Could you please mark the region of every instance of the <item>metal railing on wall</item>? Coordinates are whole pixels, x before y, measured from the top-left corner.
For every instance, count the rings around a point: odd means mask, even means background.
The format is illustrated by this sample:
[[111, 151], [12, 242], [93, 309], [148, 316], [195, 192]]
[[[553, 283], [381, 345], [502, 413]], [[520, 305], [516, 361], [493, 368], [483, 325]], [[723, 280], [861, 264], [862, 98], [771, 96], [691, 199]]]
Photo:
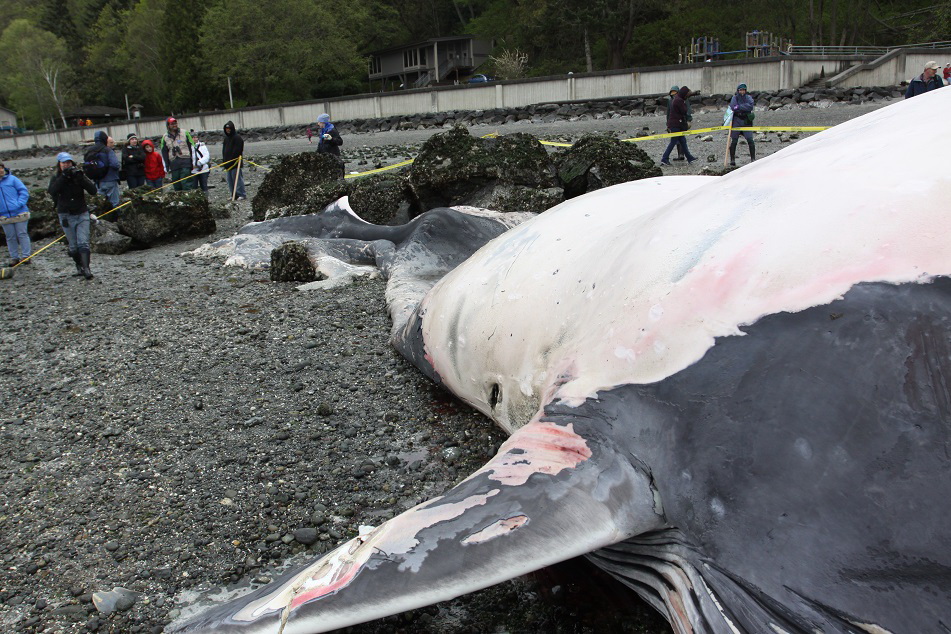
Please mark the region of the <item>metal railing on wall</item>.
[[872, 55], [876, 56], [883, 55], [893, 50], [913, 48], [951, 48], [951, 41], [940, 41], [938, 42], [928, 42], [885, 47], [875, 46], [804, 46], [794, 45], [789, 47], [788, 54], [793, 55], [832, 55], [836, 56], [847, 55]]

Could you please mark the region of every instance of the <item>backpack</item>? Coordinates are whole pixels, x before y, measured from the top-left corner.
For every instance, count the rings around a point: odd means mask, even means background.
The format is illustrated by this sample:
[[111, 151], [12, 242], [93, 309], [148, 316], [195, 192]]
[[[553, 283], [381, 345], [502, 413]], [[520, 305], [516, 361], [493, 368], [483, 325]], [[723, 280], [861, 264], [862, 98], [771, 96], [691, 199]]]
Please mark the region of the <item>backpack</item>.
[[86, 152], [83, 157], [82, 171], [91, 181], [98, 182], [108, 174], [109, 164], [105, 151], [97, 150], [94, 148]]

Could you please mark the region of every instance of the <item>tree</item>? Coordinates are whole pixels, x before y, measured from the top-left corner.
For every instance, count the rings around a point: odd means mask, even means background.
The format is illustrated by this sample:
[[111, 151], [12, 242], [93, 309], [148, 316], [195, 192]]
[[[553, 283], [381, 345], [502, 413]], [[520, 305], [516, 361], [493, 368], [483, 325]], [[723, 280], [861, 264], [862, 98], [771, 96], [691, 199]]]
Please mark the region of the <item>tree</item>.
[[50, 127], [57, 114], [63, 125], [67, 127], [63, 109], [68, 89], [71, 70], [65, 42], [26, 19], [18, 19], [11, 22], [0, 37], [0, 59], [4, 60], [0, 73], [9, 101], [32, 123], [43, 121]]
[[289, 100], [334, 93], [341, 94], [341, 89], [358, 87], [366, 72], [367, 61], [357, 53], [355, 42], [359, 39], [352, 25], [364, 19], [358, 4], [346, 4], [341, 0], [275, 0], [265, 3], [258, 0], [228, 0], [211, 6], [205, 16], [199, 41], [203, 60], [211, 77], [231, 77], [235, 87], [250, 103], [261, 104], [276, 100]]

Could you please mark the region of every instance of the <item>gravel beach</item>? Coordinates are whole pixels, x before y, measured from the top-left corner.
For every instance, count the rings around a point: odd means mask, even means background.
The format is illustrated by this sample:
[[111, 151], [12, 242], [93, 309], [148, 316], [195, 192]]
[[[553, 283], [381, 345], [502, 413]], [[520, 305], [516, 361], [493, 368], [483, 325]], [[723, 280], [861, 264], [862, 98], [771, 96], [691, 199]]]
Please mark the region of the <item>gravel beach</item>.
[[[0, 627], [3, 632], [162, 632], [166, 625], [209, 604], [205, 593], [268, 582], [288, 562], [302, 562], [452, 486], [494, 454], [505, 435], [490, 422], [433, 385], [388, 346], [389, 322], [385, 311], [382, 280], [367, 280], [329, 291], [298, 292], [293, 284], [271, 283], [267, 275], [180, 255], [214, 239], [230, 236], [250, 219], [250, 200], [230, 205], [233, 213], [207, 238], [112, 256], [92, 255], [93, 282], [79, 281], [61, 243], [53, 246], [0, 284], [3, 318], [0, 426], [5, 450], [0, 458]], [[584, 560], [575, 560], [468, 596], [346, 630], [354, 633], [399, 632], [671, 632], [664, 619]], [[347, 171], [362, 171], [408, 158], [436, 129], [345, 136]], [[499, 126], [498, 133], [527, 132], [544, 139], [571, 140], [589, 132], [612, 132], [626, 139], [644, 128], [664, 132], [659, 116], [537, 124]], [[757, 116], [756, 125], [834, 125], [882, 106], [868, 104], [772, 111]], [[315, 149], [302, 138], [249, 143], [246, 151], [252, 160]], [[722, 165], [723, 132], [708, 143], [689, 138], [699, 164], [673, 167], [671, 173], [697, 173], [711, 155]], [[31, 186], [45, 185], [51, 158], [6, 161]], [[721, 124], [720, 112], [696, 114], [694, 128]], [[246, 175], [249, 199], [263, 179], [263, 169], [251, 168]], [[227, 196], [223, 175], [214, 173], [212, 195], [221, 205]], [[788, 145], [774, 136], [757, 147], [761, 157]], [[667, 142], [647, 141], [640, 145], [657, 161]], [[474, 136], [497, 130], [475, 125]], [[95, 597], [119, 587], [130, 591]]]

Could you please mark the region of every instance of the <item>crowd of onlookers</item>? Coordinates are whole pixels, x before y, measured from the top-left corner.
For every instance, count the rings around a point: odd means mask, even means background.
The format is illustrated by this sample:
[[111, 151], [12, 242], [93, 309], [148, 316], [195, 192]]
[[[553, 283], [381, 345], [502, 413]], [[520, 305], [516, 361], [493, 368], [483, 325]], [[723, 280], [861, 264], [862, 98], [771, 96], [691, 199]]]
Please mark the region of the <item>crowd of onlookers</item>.
[[[174, 117], [167, 117], [165, 132], [157, 144], [147, 138], [140, 143], [136, 133], [129, 134], [119, 156], [115, 152], [115, 140], [104, 131], [95, 133], [94, 143], [83, 155], [79, 163], [69, 152], [60, 152], [48, 188], [67, 240], [68, 252], [76, 266], [76, 276], [93, 279], [90, 267], [90, 216], [84, 195], [102, 195], [108, 199], [113, 209], [119, 206], [120, 182], [125, 181], [129, 189], [144, 187], [154, 190], [169, 186], [178, 191], [200, 189], [207, 197], [211, 158], [210, 151], [195, 130], [183, 131]], [[30, 214], [27, 206], [29, 192], [25, 185], [0, 162], [0, 222], [5, 234], [12, 266], [29, 263], [32, 247], [27, 229]], [[221, 162], [217, 166], [225, 171], [230, 197], [234, 200], [244, 200], [246, 196], [242, 172], [244, 142], [232, 122], [225, 123]], [[315, 125], [318, 129], [318, 151], [339, 157], [342, 138], [327, 114], [320, 114]], [[312, 142], [313, 131], [307, 127], [308, 142]]]

